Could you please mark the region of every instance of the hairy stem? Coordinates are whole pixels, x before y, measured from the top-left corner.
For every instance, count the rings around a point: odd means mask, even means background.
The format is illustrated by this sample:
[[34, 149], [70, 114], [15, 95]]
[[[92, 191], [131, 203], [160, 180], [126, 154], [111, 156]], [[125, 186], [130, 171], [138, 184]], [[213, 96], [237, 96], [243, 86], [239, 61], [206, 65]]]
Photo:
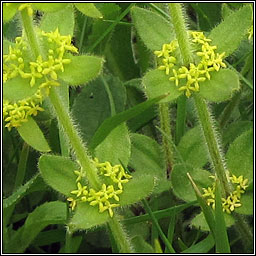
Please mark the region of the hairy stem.
[[68, 137], [71, 145], [74, 150], [79, 161], [84, 171], [86, 171], [86, 175], [89, 182], [92, 187], [96, 189], [100, 189], [101, 187], [101, 183], [98, 176], [96, 172], [97, 172], [96, 168], [92, 165], [89, 157], [86, 152], [88, 152], [83, 144], [81, 139], [70, 118], [68, 112], [65, 107], [61, 99], [56, 90], [57, 89], [53, 87], [51, 90], [49, 97], [53, 105], [60, 123], [63, 128], [65, 133]]
[[184, 65], [188, 65], [192, 60], [192, 54], [190, 46], [190, 44], [188, 36], [184, 19], [182, 11], [182, 7], [181, 4], [177, 3], [169, 3], [170, 15], [172, 19], [172, 23], [174, 27], [175, 32], [178, 42]]
[[219, 144], [217, 140], [216, 131], [214, 131], [214, 123], [206, 103], [204, 99], [198, 94], [194, 94], [194, 98], [196, 107], [198, 113], [199, 119], [203, 132], [207, 146], [213, 166], [218, 178], [219, 178], [222, 188], [222, 192], [226, 194], [230, 194], [231, 190], [230, 186], [227, 179], [226, 173], [227, 171], [224, 164], [223, 158], [221, 154]]
[[34, 30], [33, 22], [32, 18], [28, 15], [27, 10], [26, 8], [21, 11], [21, 14], [23, 26], [25, 30], [32, 54], [33, 54], [35, 59], [41, 54], [41, 52], [37, 38], [36, 34]]
[[116, 242], [119, 248], [119, 253], [134, 253], [130, 240], [127, 236], [121, 223], [119, 222], [117, 214], [115, 212], [115, 217], [111, 218], [108, 222], [109, 227]]
[[[172, 138], [171, 131], [170, 117], [169, 108], [169, 104], [167, 103], [160, 103], [159, 105], [159, 109], [160, 125], [161, 129], [167, 134], [169, 138]], [[173, 158], [172, 145], [168, 139], [165, 138], [167, 137], [162, 136], [162, 142], [164, 150], [165, 156], [167, 162], [167, 166], [169, 171], [172, 169], [173, 163]]]
[[[91, 164], [90, 158], [77, 130], [74, 125], [69, 115], [68, 109], [65, 106], [62, 99], [57, 92], [56, 88], [52, 87], [49, 97], [54, 108], [56, 112], [59, 122], [63, 128], [64, 132], [68, 138], [71, 145], [75, 152], [76, 156], [82, 167], [86, 171], [86, 175], [89, 182], [91, 186], [95, 189], [99, 190], [101, 187], [101, 182], [98, 176], [96, 167]], [[130, 243], [122, 226], [117, 219], [117, 216], [114, 216], [109, 222], [109, 226], [116, 241], [120, 248], [120, 252], [128, 253], [132, 252]], [[27, 11], [22, 11], [22, 20], [28, 41], [33, 52], [35, 58], [37, 58], [41, 53], [39, 45], [37, 40], [37, 36], [34, 30], [33, 25], [32, 19], [27, 13]], [[67, 248], [69, 251], [69, 244], [67, 244]], [[67, 237], [68, 239], [71, 237]]]

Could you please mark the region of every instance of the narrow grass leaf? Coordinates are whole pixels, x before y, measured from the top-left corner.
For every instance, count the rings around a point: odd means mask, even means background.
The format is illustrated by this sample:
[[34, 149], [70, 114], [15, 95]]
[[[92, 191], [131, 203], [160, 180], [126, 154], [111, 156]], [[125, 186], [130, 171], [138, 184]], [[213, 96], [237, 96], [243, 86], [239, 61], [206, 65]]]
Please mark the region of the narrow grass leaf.
[[162, 99], [166, 97], [167, 95], [165, 94], [139, 104], [127, 110], [117, 114], [115, 116], [105, 119], [101, 126], [98, 128], [90, 142], [89, 147], [92, 150], [96, 148], [107, 136], [112, 130], [120, 124], [134, 117], [143, 112], [153, 105], [154, 104], [158, 102]]
[[184, 253], [197, 253], [195, 254], [202, 253], [206, 253], [210, 251], [213, 247], [215, 243], [214, 239], [212, 235], [213, 234], [209, 234], [205, 239], [188, 248], [181, 252]]
[[187, 175], [192, 185], [197, 198], [199, 204], [203, 212], [204, 216], [211, 231], [214, 237], [215, 237], [215, 230], [216, 224], [213, 212], [211, 208], [207, 205], [202, 195], [197, 186], [188, 172]]
[[59, 201], [55, 201], [53, 202], [48, 202], [43, 204], [39, 206], [32, 212], [28, 216], [26, 220], [24, 225], [13, 235], [6, 247], [6, 253], [23, 253], [24, 251], [34, 239], [38, 234], [39, 232], [49, 225], [54, 224], [64, 224], [67, 218], [67, 204]]
[[220, 187], [220, 182], [217, 178], [216, 184], [216, 188], [215, 197], [216, 195], [215, 202], [215, 212], [216, 230], [215, 228], [216, 235], [215, 239], [216, 245], [216, 253], [228, 253], [232, 252], [230, 250], [229, 242], [228, 238], [226, 225], [223, 212]]

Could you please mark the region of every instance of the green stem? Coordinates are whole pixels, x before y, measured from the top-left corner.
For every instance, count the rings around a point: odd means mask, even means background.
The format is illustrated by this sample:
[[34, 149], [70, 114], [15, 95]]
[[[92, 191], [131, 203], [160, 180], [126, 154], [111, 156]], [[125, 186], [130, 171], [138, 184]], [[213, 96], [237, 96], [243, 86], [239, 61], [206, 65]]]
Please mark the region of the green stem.
[[[159, 105], [159, 109], [160, 125], [161, 129], [167, 134], [169, 138], [172, 138], [171, 131], [170, 115], [169, 110], [169, 104], [167, 103], [160, 103]], [[163, 136], [162, 138], [162, 142], [164, 150], [168, 168], [170, 171], [173, 165], [173, 158], [172, 145], [168, 139], [165, 139], [167, 138]]]
[[177, 3], [169, 3], [170, 15], [172, 19], [172, 23], [174, 27], [175, 32], [178, 42], [181, 54], [183, 59], [183, 63], [185, 66], [189, 64], [192, 60], [192, 54], [189, 40], [183, 15], [182, 8], [181, 4]]
[[[86, 173], [87, 178], [91, 186], [95, 189], [99, 190], [101, 187], [101, 183], [99, 178], [97, 174], [97, 169], [93, 166], [89, 157], [87, 154], [87, 151], [69, 115], [69, 113], [57, 91], [56, 88], [52, 87], [49, 97], [54, 108], [59, 122], [63, 128], [64, 131], [70, 142], [81, 165], [81, 166]], [[122, 252], [128, 253], [132, 251], [129, 241], [127, 240], [126, 233], [117, 219], [117, 216], [115, 216], [108, 222], [114, 237], [119, 245]], [[28, 16], [27, 11], [22, 11], [22, 19], [27, 38], [34, 55], [35, 55], [35, 58], [41, 54], [39, 44], [38, 46], [37, 37], [33, 28], [32, 19]]]
[[198, 113], [199, 119], [203, 132], [212, 163], [216, 173], [221, 183], [223, 193], [228, 194], [230, 194], [231, 190], [230, 186], [228, 182], [226, 174], [227, 172], [224, 163], [223, 158], [221, 154], [219, 145], [217, 139], [216, 131], [214, 131], [214, 123], [206, 103], [204, 99], [198, 94], [194, 94], [194, 98], [196, 107]]
[[[184, 16], [182, 10], [182, 5], [177, 3], [170, 3], [169, 6], [170, 14], [179, 46], [184, 65], [187, 66], [193, 59], [188, 34], [186, 29], [186, 25], [184, 20]], [[183, 96], [178, 99], [177, 104], [177, 114], [176, 131], [176, 135], [175, 139], [176, 145], [178, 144], [185, 131], [186, 109], [186, 102], [187, 100], [185, 96]]]
[[86, 152], [88, 152], [83, 144], [81, 139], [70, 118], [68, 112], [65, 107], [61, 99], [56, 90], [56, 88], [52, 87], [51, 90], [49, 97], [53, 105], [60, 123], [69, 139], [70, 143], [72, 146], [80, 163], [83, 170], [86, 171], [87, 178], [91, 186], [96, 189], [100, 189], [101, 187], [101, 183], [98, 176], [97, 175], [97, 171], [95, 167], [91, 164], [91, 161], [89, 157]]
[[21, 11], [22, 23], [23, 21], [23, 26], [25, 30], [32, 54], [34, 55], [34, 59], [36, 59], [41, 53], [41, 52], [37, 38], [36, 34], [35, 34], [32, 17], [29, 16], [27, 12], [27, 10], [26, 8]]
[[114, 217], [109, 220], [108, 223], [109, 227], [115, 240], [119, 246], [119, 253], [133, 253], [134, 251], [132, 247], [131, 243], [124, 230], [121, 223], [119, 222], [117, 214], [115, 212], [115, 219]]

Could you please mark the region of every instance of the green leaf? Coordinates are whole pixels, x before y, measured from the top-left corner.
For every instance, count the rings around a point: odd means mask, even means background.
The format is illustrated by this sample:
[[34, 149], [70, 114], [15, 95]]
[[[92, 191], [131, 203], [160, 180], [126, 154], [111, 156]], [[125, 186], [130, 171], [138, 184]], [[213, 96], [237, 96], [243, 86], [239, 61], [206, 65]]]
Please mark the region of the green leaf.
[[26, 143], [35, 149], [42, 152], [47, 152], [51, 151], [51, 150], [46, 139], [45, 139], [44, 135], [39, 127], [32, 117], [27, 117], [28, 121], [23, 123], [20, 127], [17, 127], [17, 129], [20, 135]]
[[207, 151], [205, 146], [205, 142], [203, 139], [203, 137], [201, 129], [199, 126], [197, 126], [193, 128], [188, 130], [181, 139], [177, 147], [183, 159], [186, 163], [191, 165], [195, 168], [200, 168], [204, 166], [208, 161], [208, 156]]
[[217, 179], [216, 184], [215, 197], [216, 195], [215, 202], [215, 215], [216, 227], [215, 231], [216, 233], [215, 239], [216, 247], [216, 253], [230, 253], [230, 248], [229, 243], [226, 226], [224, 216], [221, 197], [221, 192], [220, 181], [218, 180]]
[[29, 214], [26, 220], [24, 225], [14, 234], [10, 240], [7, 246], [6, 251], [8, 253], [22, 253], [29, 245], [38, 234], [42, 230], [49, 225], [54, 224], [65, 224], [67, 217], [67, 211], [66, 204], [58, 201], [48, 202], [43, 204], [36, 208], [33, 212]]
[[100, 73], [102, 69], [103, 63], [103, 59], [99, 57], [93, 56], [85, 56], [87, 55], [75, 56], [69, 54], [68, 58], [72, 59], [71, 60], [71, 63], [65, 66], [65, 70], [63, 73], [59, 73], [59, 78], [63, 80], [69, 84], [75, 86], [84, 84], [97, 77]]
[[161, 16], [153, 12], [137, 7], [133, 7], [131, 10], [132, 19], [136, 29], [138, 33], [142, 40], [149, 49], [153, 51], [156, 50], [161, 50], [163, 44], [169, 43], [175, 38], [175, 34], [173, 29], [170, 23], [165, 19]]
[[238, 177], [243, 174], [244, 179], [248, 179], [249, 180], [249, 184], [254, 181], [253, 180], [253, 131], [252, 129], [250, 130], [245, 132], [236, 139], [230, 146], [226, 155], [227, 161], [227, 165], [228, 169], [230, 172]]
[[[192, 225], [198, 229], [202, 230], [203, 231], [209, 231], [209, 227], [206, 221], [202, 212], [201, 213], [195, 216], [191, 222]], [[224, 213], [225, 223], [226, 223], [226, 227], [230, 227], [235, 224], [235, 221], [232, 215], [230, 214]], [[238, 209], [237, 207], [236, 211]]]
[[243, 193], [240, 200], [241, 206], [242, 207], [235, 208], [235, 212], [240, 214], [249, 215], [253, 215], [254, 211], [253, 193], [253, 192], [249, 191], [244, 194]]
[[45, 13], [40, 24], [40, 29], [41, 29], [46, 32], [49, 32], [54, 31], [58, 28], [60, 34], [63, 35], [71, 35], [72, 37], [74, 30], [74, 23], [75, 25], [74, 17], [74, 13], [73, 6], [69, 4], [65, 8], [55, 12], [51, 13]]
[[210, 228], [212, 234], [215, 238], [216, 240], [216, 222], [215, 217], [213, 213], [213, 211], [211, 207], [207, 205], [206, 201], [203, 197], [197, 186], [193, 180], [189, 173], [187, 173], [187, 175], [190, 181], [194, 191], [196, 195], [197, 200], [202, 210], [202, 212], [209, 228]]
[[145, 136], [145, 135], [133, 133], [132, 135], [131, 133], [131, 157], [129, 162], [129, 166], [133, 169], [136, 170], [136, 173], [145, 174], [150, 174], [160, 178], [162, 178], [166, 176], [165, 169], [165, 160], [160, 145], [154, 140], [149, 137]]
[[15, 14], [19, 5], [21, 4], [19, 3], [12, 3], [8, 6], [6, 6], [6, 3], [3, 3], [2, 8], [3, 6], [3, 22], [7, 22], [11, 20]]
[[139, 68], [137, 64], [135, 64], [134, 58], [134, 54], [132, 48], [131, 39], [132, 30], [131, 26], [116, 25], [115, 30], [111, 36], [111, 39], [106, 46], [105, 54], [107, 61], [107, 65], [112, 74], [119, 77], [121, 81], [126, 81], [140, 76], [140, 72]]
[[7, 208], [15, 204], [26, 195], [28, 190], [37, 183], [39, 175], [37, 174], [32, 178], [25, 184], [21, 186], [11, 195], [7, 198], [3, 199], [3, 209]]
[[130, 205], [135, 203], [145, 198], [151, 194], [153, 190], [155, 183], [155, 177], [151, 175], [143, 174], [145, 175], [136, 175], [136, 173], [132, 173], [132, 179], [128, 182], [123, 185], [123, 193], [119, 195], [120, 201], [121, 202], [119, 202], [121, 206]]
[[39, 85], [44, 81], [41, 79], [36, 79], [36, 83], [32, 88], [29, 83], [30, 83], [29, 79], [26, 79], [19, 76], [16, 77], [12, 79], [8, 79], [4, 84], [3, 82], [3, 98], [12, 102], [14, 102], [20, 100], [25, 99], [34, 95], [37, 91], [39, 87]]
[[180, 164], [175, 164], [171, 173], [171, 181], [174, 192], [175, 195], [185, 201], [188, 202], [196, 200], [196, 197], [193, 189], [187, 176], [187, 173], [191, 173], [190, 174], [195, 182], [202, 187], [206, 188], [212, 185], [213, 181], [210, 177], [211, 173], [207, 171], [199, 169], [193, 168], [192, 166], [188, 165]]
[[142, 82], [146, 92], [148, 98], [153, 98], [164, 94], [169, 93], [169, 96], [160, 101], [161, 103], [165, 102], [169, 102], [174, 100], [180, 96], [183, 92], [179, 91], [178, 90], [178, 89], [173, 81], [169, 81], [169, 77], [166, 75], [164, 71], [159, 70], [155, 69], [157, 70], [152, 70], [147, 73], [143, 78]]
[[223, 143], [224, 145], [232, 143], [234, 140], [244, 132], [248, 130], [253, 128], [253, 122], [251, 121], [238, 121], [230, 124], [223, 132]]
[[39, 10], [45, 12], [54, 12], [59, 11], [65, 8], [70, 3], [32, 3], [31, 5], [34, 10]]
[[89, 148], [92, 150], [96, 148], [107, 136], [112, 130], [120, 124], [136, 116], [141, 113], [142, 113], [154, 104], [161, 100], [162, 98], [166, 97], [166, 95], [162, 95], [160, 96], [152, 99], [139, 104], [127, 110], [117, 114], [115, 116], [105, 119], [101, 126], [98, 128], [92, 139], [90, 145], [89, 143]]
[[70, 192], [76, 189], [77, 189], [76, 183], [77, 175], [74, 174], [74, 170], [78, 170], [78, 165], [74, 162], [67, 158], [59, 156], [49, 155], [42, 155], [39, 160], [39, 168], [42, 176], [45, 182], [54, 189], [68, 197], [69, 196], [71, 196]]
[[152, 253], [152, 254], [154, 253], [154, 249], [153, 248], [150, 244], [145, 241], [141, 235], [138, 235], [132, 238], [132, 245], [133, 245], [136, 252], [137, 253], [143, 253], [147, 254]]
[[200, 29], [200, 30], [204, 31], [208, 31], [215, 26], [221, 21], [221, 10], [222, 4], [220, 3], [210, 3], [212, 4], [207, 3], [203, 3], [197, 2], [199, 3], [191, 3], [192, 8], [194, 8], [197, 13], [197, 17]]
[[14, 43], [8, 40], [4, 39], [3, 42], [3, 54], [6, 55], [9, 53], [9, 46], [14, 46]]
[[229, 69], [221, 69], [217, 72], [212, 72], [211, 75], [211, 79], [205, 81], [201, 83], [200, 88], [200, 92], [199, 92], [202, 96], [208, 100], [215, 102], [220, 102], [228, 100], [231, 98], [234, 92], [239, 90], [240, 89], [239, 78], [237, 74], [233, 71]]
[[227, 57], [237, 49], [241, 41], [247, 33], [250, 26], [251, 26], [252, 12], [250, 5], [245, 5], [244, 7], [226, 17], [219, 25], [212, 30], [208, 37], [208, 38], [212, 39], [212, 45], [217, 45], [217, 52], [221, 53], [223, 52], [227, 53], [224, 55]]
[[202, 253], [208, 253], [210, 249], [212, 249], [215, 243], [214, 239], [212, 235], [213, 234], [209, 234], [205, 239], [199, 242], [194, 245], [193, 245], [187, 249], [181, 252], [184, 253], [193, 253], [197, 254]]
[[[105, 88], [104, 87], [101, 77], [100, 77], [95, 80], [91, 82], [86, 86], [83, 87], [81, 93], [76, 97], [74, 102], [72, 106], [72, 115], [78, 124], [80, 133], [83, 139], [86, 143], [90, 143], [91, 138], [102, 123], [105, 119], [111, 116], [111, 113], [109, 99]], [[110, 75], [106, 76], [104, 74], [104, 78], [108, 85], [112, 95], [115, 107], [115, 111], [118, 112], [124, 111], [126, 99], [126, 91], [124, 86], [119, 79]]]
[[128, 130], [126, 124], [121, 124], [118, 126], [110, 132], [106, 138], [96, 147], [94, 152], [96, 157], [98, 158], [100, 162], [103, 162], [108, 161], [113, 165], [120, 164], [120, 160], [126, 167], [127, 165], [130, 157], [131, 151], [131, 143]]
[[101, 13], [95, 6], [93, 3], [74, 3], [75, 7], [81, 12], [87, 16], [94, 18], [103, 18], [103, 17]]
[[133, 133], [131, 136], [131, 157], [129, 162], [129, 166], [134, 169], [136, 174], [143, 175], [148, 174], [152, 175], [156, 177], [156, 184], [152, 193], [160, 193], [164, 191], [169, 189], [171, 185], [171, 181], [167, 180], [166, 174], [165, 161], [162, 151], [161, 146], [154, 140], [144, 135], [140, 134]]
[[69, 230], [72, 232], [79, 230], [89, 229], [93, 227], [101, 225], [107, 222], [110, 218], [108, 211], [104, 211], [103, 213], [99, 213], [99, 210], [97, 204], [96, 206], [92, 206], [85, 202], [86, 203], [79, 203], [77, 204], [75, 212], [73, 216], [68, 224]]

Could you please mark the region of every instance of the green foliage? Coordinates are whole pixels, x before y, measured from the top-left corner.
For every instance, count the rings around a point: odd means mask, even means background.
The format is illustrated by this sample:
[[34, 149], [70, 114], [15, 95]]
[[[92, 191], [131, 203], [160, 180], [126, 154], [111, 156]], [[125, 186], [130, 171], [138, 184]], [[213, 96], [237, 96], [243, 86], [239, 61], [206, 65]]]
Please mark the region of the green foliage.
[[71, 63], [65, 68], [65, 72], [59, 74], [59, 77], [70, 85], [75, 85], [73, 86], [81, 85], [87, 83], [96, 77], [100, 74], [102, 68], [103, 62], [102, 58], [101, 58], [94, 56], [88, 56], [84, 55], [78, 56], [69, 55], [70, 60], [71, 58]]
[[70, 221], [68, 225], [70, 232], [75, 232], [73, 231], [80, 230], [89, 229], [93, 227], [101, 225], [107, 222], [110, 217], [107, 211], [101, 213], [100, 214], [97, 207], [93, 207], [88, 204], [87, 204], [82, 203], [78, 204], [75, 212]]
[[99, 10], [97, 9], [93, 3], [74, 3], [75, 7], [81, 12], [85, 15], [93, 18], [103, 18], [103, 17]]
[[187, 176], [187, 172], [188, 173], [192, 176], [194, 181], [201, 187], [207, 187], [211, 185], [212, 183], [212, 179], [208, 177], [212, 174], [207, 171], [201, 169], [197, 169], [190, 165], [178, 164], [173, 167], [173, 169], [171, 175], [171, 179], [172, 185], [175, 195], [187, 202], [194, 201], [196, 198], [195, 194], [189, 180]]
[[211, 78], [210, 80], [207, 80], [203, 82], [200, 88], [200, 94], [205, 98], [210, 101], [217, 102], [221, 102], [230, 99], [236, 91], [238, 91], [240, 87], [238, 75], [233, 71], [228, 69], [224, 69], [217, 72], [212, 73]]
[[39, 232], [49, 225], [54, 224], [65, 224], [67, 217], [67, 213], [66, 204], [62, 202], [56, 201], [48, 202], [39, 206], [32, 212], [28, 216], [23, 226], [19, 230], [15, 232], [14, 236], [12, 237], [7, 246], [6, 251], [7, 252], [23, 253], [26, 248], [33, 240]]
[[42, 155], [39, 160], [39, 166], [40, 172], [42, 176], [46, 183], [59, 192], [67, 196], [71, 196], [70, 192], [76, 189], [76, 185], [75, 181], [77, 177], [74, 173], [74, 171], [78, 169], [80, 167], [72, 161], [70, 159], [59, 156], [49, 155]]
[[170, 23], [165, 20], [164, 18], [153, 12], [148, 10], [142, 9], [144, 8], [133, 7], [131, 11], [133, 21], [137, 31], [138, 31], [139, 35], [147, 47], [152, 51], [161, 49], [162, 45], [166, 43], [169, 43], [175, 38], [173, 29]]
[[251, 9], [249, 5], [245, 5], [245, 6], [225, 18], [218, 26], [213, 29], [209, 35], [209, 37], [212, 41], [213, 45], [218, 45], [217, 51], [220, 53], [225, 52], [226, 56], [228, 56], [234, 52], [238, 47], [241, 41], [245, 36], [251, 24]]
[[253, 234], [251, 226], [253, 214], [253, 4], [248, 3], [76, 3], [3, 3], [3, 164], [3, 253], [53, 254], [144, 253], [251, 253], [253, 249]]
[[[40, 24], [40, 27], [43, 31], [48, 32], [55, 31], [57, 27], [62, 35], [73, 35], [75, 20], [74, 22], [74, 17], [73, 6], [69, 4], [69, 5], [63, 3], [61, 4], [56, 4], [58, 3], [54, 4], [58, 6], [55, 7], [60, 9], [61, 10], [57, 11], [56, 10], [52, 13], [49, 12], [45, 13]], [[38, 5], [48, 5], [50, 4], [45, 4], [41, 4]]]
[[249, 180], [249, 184], [254, 181], [253, 180], [253, 130], [250, 130], [245, 132], [241, 135], [231, 144], [227, 153], [227, 166], [231, 173], [237, 176], [243, 175], [244, 178]]
[[33, 118], [29, 117], [27, 122], [26, 122], [21, 126], [17, 128], [18, 131], [20, 135], [26, 143], [34, 148], [39, 151], [43, 152], [47, 152], [51, 151], [50, 147], [49, 147], [48, 143], [43, 134], [37, 123], [35, 122]]

